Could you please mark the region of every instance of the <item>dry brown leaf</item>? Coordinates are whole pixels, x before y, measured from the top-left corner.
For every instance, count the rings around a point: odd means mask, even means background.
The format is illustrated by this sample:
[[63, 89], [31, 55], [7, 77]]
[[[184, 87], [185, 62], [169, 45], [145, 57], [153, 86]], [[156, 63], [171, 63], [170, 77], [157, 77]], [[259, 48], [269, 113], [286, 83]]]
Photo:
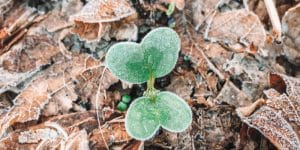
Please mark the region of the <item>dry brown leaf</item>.
[[[92, 149], [101, 149], [106, 148], [104, 142], [105, 142], [109, 145], [113, 144], [111, 143], [116, 143], [127, 142], [132, 139], [131, 138], [126, 132], [124, 122], [114, 122], [116, 123], [111, 123], [106, 125], [103, 129], [102, 127], [102, 133], [101, 133], [100, 129], [96, 129], [91, 133], [90, 138], [92, 144], [91, 145]], [[103, 132], [103, 134], [105, 141], [103, 141], [102, 134]]]
[[[299, 149], [300, 142], [299, 138], [300, 134], [300, 91], [300, 80], [296, 78], [289, 77], [284, 75], [276, 74], [282, 78], [279, 82], [284, 81], [286, 86], [286, 93], [278, 93], [274, 88], [264, 91], [264, 92], [267, 97], [266, 104], [261, 107], [250, 116], [245, 116], [238, 108], [237, 111], [243, 122], [259, 131], [266, 137], [279, 149]], [[273, 87], [273, 83], [277, 83], [275, 81], [271, 81], [271, 87]], [[279, 86], [276, 84], [275, 89]], [[273, 80], [277, 78], [271, 78]]]
[[95, 41], [99, 41], [108, 31], [110, 27], [110, 22], [120, 21], [122, 19], [133, 15], [136, 13], [135, 11], [128, 0], [91, 0], [84, 6], [80, 12], [72, 16], [71, 18], [75, 23], [75, 28], [71, 31], [76, 34], [80, 36], [80, 38], [89, 42]]
[[218, 6], [217, 6], [220, 0], [195, 0], [190, 4], [193, 6], [191, 6], [193, 14], [193, 21], [194, 21], [196, 26], [199, 27], [212, 15]]
[[[96, 97], [99, 84], [100, 82], [101, 90], [100, 88], [99, 100], [98, 105], [99, 103], [100, 107], [104, 106], [102, 105], [111, 106], [111, 104], [115, 99], [112, 92], [106, 91], [111, 85], [119, 81], [118, 79], [107, 70], [103, 73], [103, 70], [97, 69], [90, 69], [92, 70], [88, 70], [82, 74], [83, 75], [77, 77], [78, 84], [74, 87], [83, 102], [89, 102], [91, 106], [90, 105], [90, 109], [96, 109]], [[101, 82], [100, 79], [103, 74], [103, 79]]]
[[194, 28], [189, 25], [186, 24], [177, 28], [176, 30], [179, 34], [181, 41], [182, 53], [190, 57], [190, 58], [193, 63], [195, 68], [201, 75], [207, 81], [208, 71], [211, 70], [223, 81], [226, 77], [226, 73], [222, 71], [222, 65], [220, 64], [219, 63], [216, 67], [214, 63], [218, 63], [222, 62], [226, 60], [226, 57], [230, 57], [230, 54], [227, 53], [225, 49], [220, 55], [221, 55], [225, 57], [225, 59], [213, 59], [217, 61], [216, 62], [212, 62], [209, 58], [204, 51], [210, 51], [210, 48], [214, 49], [215, 46], [213, 46], [208, 43], [206, 43], [202, 36], [195, 31]]
[[69, 113], [69, 111], [72, 107], [73, 109], [73, 102], [77, 100], [78, 96], [74, 88], [74, 86], [73, 84], [69, 84], [68, 86], [62, 89], [55, 93], [49, 101], [49, 102], [42, 111], [42, 115], [45, 116], [56, 116], [56, 115]]
[[187, 72], [180, 76], [175, 76], [172, 78], [171, 79], [172, 82], [171, 83], [167, 88], [166, 86], [166, 90], [171, 91], [175, 93], [181, 97], [186, 100], [188, 100], [192, 97], [190, 97], [193, 91], [193, 88], [196, 87], [196, 78], [193, 72]]
[[46, 65], [51, 63], [52, 58], [59, 53], [58, 45], [51, 39], [47, 35], [43, 34], [44, 35], [35, 36], [27, 35], [18, 43], [12, 47], [10, 51], [1, 56], [0, 57], [0, 94], [11, 87], [14, 87], [40, 70], [42, 66]]
[[231, 44], [240, 43], [248, 45], [248, 47], [253, 43], [255, 47], [261, 48], [265, 45], [264, 44], [266, 36], [265, 30], [259, 19], [255, 13], [242, 9], [240, 10], [230, 11], [228, 12], [218, 13], [210, 19], [213, 19], [208, 32], [208, 38], [212, 40], [213, 41], [218, 41]]
[[15, 149], [19, 148], [26, 149], [38, 149], [36, 148], [45, 149], [50, 149], [57, 148], [69, 150], [75, 148], [83, 149], [88, 147], [88, 134], [94, 129], [98, 127], [96, 116], [96, 112], [84, 112], [80, 113], [76, 113], [58, 116], [50, 119], [43, 123], [23, 129], [19, 129], [15, 131], [8, 135], [8, 137], [4, 138], [0, 141], [0, 149]]
[[282, 19], [282, 28], [284, 36], [283, 41], [283, 45], [284, 53], [287, 57], [289, 61], [297, 65], [300, 65], [300, 26], [299, 28], [300, 20], [299, 16], [300, 14], [300, 4], [298, 4], [298, 5], [294, 7], [289, 9], [285, 14]]
[[23, 123], [29, 121], [38, 119], [40, 115], [41, 109], [48, 103], [50, 98], [57, 92], [68, 86], [68, 85], [73, 83], [77, 76], [82, 74], [87, 70], [99, 67], [99, 62], [92, 58], [85, 55], [74, 55], [71, 60], [66, 60], [55, 64], [45, 71], [34, 80], [16, 97], [14, 101], [14, 105], [0, 120], [0, 136], [2, 137], [10, 126], [18, 122]]
[[[73, 25], [72, 21], [69, 21], [70, 16], [78, 12], [79, 12], [83, 5], [81, 1], [75, 0], [63, 0], [62, 3], [59, 3], [56, 9], [53, 9], [48, 17], [45, 21], [44, 24], [46, 28], [49, 32], [54, 32], [59, 30], [70, 26]], [[59, 5], [60, 4], [62, 5]]]
[[224, 85], [218, 95], [215, 100], [219, 103], [225, 102], [226, 103], [233, 106], [238, 107], [242, 106], [246, 106], [252, 103], [251, 98], [250, 98], [242, 91], [235, 86], [232, 82], [228, 80]]

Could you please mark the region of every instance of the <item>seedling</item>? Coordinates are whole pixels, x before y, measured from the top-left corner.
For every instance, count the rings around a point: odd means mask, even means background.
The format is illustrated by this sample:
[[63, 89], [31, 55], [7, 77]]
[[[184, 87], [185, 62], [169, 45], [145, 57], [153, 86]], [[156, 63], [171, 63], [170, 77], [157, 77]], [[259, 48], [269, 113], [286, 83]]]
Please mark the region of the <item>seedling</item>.
[[138, 98], [133, 101], [128, 110], [125, 119], [125, 127], [129, 135], [134, 138], [140, 140], [146, 140], [154, 136], [154, 134], [158, 131], [160, 127], [172, 132], [181, 132], [188, 128], [192, 120], [192, 111], [186, 102], [181, 98], [175, 94], [167, 91], [161, 92], [154, 87], [155, 78], [162, 77], [170, 73], [174, 68], [178, 58], [180, 47], [180, 39], [175, 31], [169, 28], [163, 27], [151, 31], [151, 32], [146, 35], [140, 44], [129, 42], [123, 42], [113, 45], [109, 50], [106, 57], [107, 68], [117, 77], [121, 80], [136, 84], [147, 82], [147, 90], [145, 91], [143, 96]]

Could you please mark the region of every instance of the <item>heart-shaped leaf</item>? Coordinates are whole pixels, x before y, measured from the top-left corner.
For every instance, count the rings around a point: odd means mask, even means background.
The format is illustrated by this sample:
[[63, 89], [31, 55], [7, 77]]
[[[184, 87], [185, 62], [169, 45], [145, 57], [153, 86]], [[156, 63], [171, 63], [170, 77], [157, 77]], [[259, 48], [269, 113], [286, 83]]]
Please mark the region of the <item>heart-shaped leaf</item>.
[[152, 100], [147, 97], [141, 97], [135, 100], [130, 106], [126, 115], [125, 122], [125, 126], [127, 131], [129, 135], [136, 139], [141, 140], [146, 140], [152, 137], [160, 127], [172, 132], [181, 132], [188, 128], [192, 121], [192, 112], [190, 108], [185, 101], [175, 94], [170, 92], [161, 92], [157, 94], [156, 99]]
[[178, 54], [180, 49], [180, 39], [176, 32], [169, 28], [164, 27], [160, 27], [149, 32], [144, 38], [140, 44], [132, 42], [121, 42], [112, 46], [109, 50], [106, 56], [106, 60], [107, 66], [112, 73], [120, 79], [128, 82], [135, 83], [141, 83], [145, 82], [152, 76], [156, 78], [164, 76], [171, 72], [175, 65], [178, 58]]

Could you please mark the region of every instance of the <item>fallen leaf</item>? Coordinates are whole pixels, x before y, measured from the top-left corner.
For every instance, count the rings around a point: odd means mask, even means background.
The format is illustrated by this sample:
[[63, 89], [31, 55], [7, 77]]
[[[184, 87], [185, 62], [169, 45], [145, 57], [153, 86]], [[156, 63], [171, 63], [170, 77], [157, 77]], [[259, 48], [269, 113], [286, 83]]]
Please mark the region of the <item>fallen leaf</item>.
[[29, 149], [35, 149], [39, 148], [44, 149], [53, 149], [58, 148], [68, 150], [74, 148], [84, 149], [88, 147], [89, 140], [88, 135], [91, 131], [98, 127], [96, 117], [96, 113], [91, 111], [86, 111], [88, 112], [75, 113], [64, 115], [58, 116], [50, 119], [40, 124], [32, 126], [26, 128], [18, 129], [11, 133], [0, 141], [0, 149], [14, 149], [18, 148]]
[[193, 16], [193, 20], [195, 23], [196, 27], [200, 27], [205, 22], [206, 22], [209, 17], [210, 16], [211, 16], [218, 6], [217, 6], [220, 0], [195, 0], [191, 2], [188, 2], [193, 6], [189, 6], [192, 8]]
[[27, 35], [18, 43], [13, 46], [10, 51], [0, 56], [0, 93], [1, 93], [9, 89], [9, 88], [17, 86], [20, 83], [30, 77], [37, 72], [44, 66], [50, 64], [54, 57], [60, 52], [56, 43], [50, 38], [47, 35], [43, 34], [42, 35], [36, 36]]
[[285, 75], [276, 74], [282, 78], [286, 85], [286, 93], [280, 93], [273, 89], [272, 85], [275, 81], [271, 81], [271, 89], [264, 91], [264, 92], [267, 97], [266, 104], [262, 106], [250, 116], [246, 116], [238, 107], [237, 111], [239, 115], [243, 122], [259, 131], [275, 145], [279, 149], [298, 149], [300, 144], [299, 135], [300, 117], [300, 80], [297, 78], [289, 77]]
[[228, 104], [236, 107], [245, 106], [249, 105], [252, 102], [250, 97], [249, 97], [242, 91], [235, 86], [231, 81], [227, 80], [226, 82], [219, 93], [215, 100], [220, 104], [223, 102], [227, 103]]
[[[125, 125], [124, 122], [117, 122], [109, 124], [108, 125], [100, 130], [100, 129], [94, 129], [90, 136], [91, 144], [91, 148], [94, 149], [98, 149], [105, 148], [105, 143], [107, 143], [109, 145], [116, 143], [126, 142], [130, 140], [131, 140], [131, 138], [127, 133], [125, 129]], [[103, 134], [104, 139], [103, 141], [102, 135]], [[102, 129], [102, 134], [101, 132]]]
[[193, 72], [187, 72], [182, 75], [178, 76], [174, 76], [171, 80], [172, 81], [170, 85], [167, 87], [165, 88], [169, 91], [171, 91], [175, 93], [181, 97], [186, 100], [188, 100], [192, 97], [190, 97], [193, 91], [193, 88], [196, 87], [196, 78]]
[[49, 99], [57, 92], [68, 86], [68, 85], [73, 83], [77, 76], [79, 76], [87, 71], [91, 69], [100, 68], [99, 62], [91, 57], [84, 55], [73, 55], [72, 59], [63, 61], [55, 64], [45, 71], [35, 79], [16, 97], [14, 101], [14, 105], [0, 120], [0, 136], [2, 137], [10, 126], [18, 122], [22, 123], [33, 120], [37, 120], [39, 118], [41, 111], [48, 102], [49, 104]]
[[283, 47], [285, 56], [287, 57], [289, 61], [297, 65], [300, 65], [300, 26], [299, 28], [300, 20], [299, 16], [300, 14], [300, 4], [298, 4], [298, 5], [289, 9], [285, 14], [282, 19], [282, 31], [284, 35], [283, 42]]
[[242, 10], [237, 10], [219, 13], [218, 13], [214, 16], [212, 16], [212, 22], [209, 28], [208, 34], [208, 38], [213, 41], [218, 41], [230, 44], [241, 43], [249, 46], [249, 45], [253, 43], [256, 47], [261, 48], [264, 46], [266, 35], [264, 27], [261, 23], [257, 15], [252, 12], [248, 11], [244, 9], [240, 9]]
[[75, 0], [63, 0], [62, 3], [59, 3], [56, 5], [57, 9], [53, 9], [53, 11], [51, 11], [48, 17], [44, 22], [44, 24], [46, 28], [49, 32], [55, 32], [61, 29], [72, 26], [74, 22], [70, 21], [70, 16], [73, 15], [78, 12], [82, 8], [83, 4], [81, 1]]
[[75, 28], [71, 31], [73, 32], [78, 35], [79, 35], [80, 38], [89, 42], [95, 41], [99, 41], [105, 34], [109, 34], [108, 32], [110, 27], [110, 23], [113, 22], [120, 21], [120, 20], [133, 15], [136, 13], [135, 11], [128, 0], [91, 0], [84, 6], [80, 12], [72, 16], [71, 18], [75, 23]]

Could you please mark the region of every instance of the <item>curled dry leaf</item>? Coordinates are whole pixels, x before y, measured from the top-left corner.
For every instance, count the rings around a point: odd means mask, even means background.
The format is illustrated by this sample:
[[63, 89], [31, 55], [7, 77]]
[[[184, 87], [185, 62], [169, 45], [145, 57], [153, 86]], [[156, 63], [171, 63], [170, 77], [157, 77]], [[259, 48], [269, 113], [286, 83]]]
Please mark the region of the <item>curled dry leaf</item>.
[[[271, 74], [270, 79], [270, 83], [271, 89], [264, 91], [264, 92], [267, 97], [266, 104], [261, 107], [250, 116], [245, 116], [242, 111], [237, 110], [238, 113], [243, 122], [259, 131], [266, 137], [279, 149], [299, 149], [300, 142], [299, 138], [300, 134], [299, 130], [300, 122], [300, 79], [294, 78], [279, 74]], [[280, 93], [276, 91], [278, 87], [281, 89], [286, 86], [285, 91], [287, 93]], [[278, 83], [284, 84], [279, 86]], [[277, 83], [276, 85], [273, 83]], [[278, 80], [276, 81], [272, 80]]]
[[79, 13], [72, 16], [71, 19], [75, 22], [75, 26], [73, 30], [71, 31], [78, 35], [81, 39], [86, 40], [90, 42], [93, 41], [97, 41], [107, 33], [110, 27], [110, 22], [120, 21], [122, 19], [130, 16], [135, 14], [136, 12], [135, 11], [128, 0], [91, 0], [85, 5]]
[[37, 36], [31, 35], [27, 35], [18, 43], [13, 46], [10, 51], [0, 56], [0, 93], [4, 92], [11, 87], [14, 87], [40, 70], [42, 66], [46, 65], [51, 63], [52, 58], [59, 53], [58, 45], [51, 39], [45, 34]]
[[[255, 47], [261, 48], [265, 45], [264, 44], [266, 36], [265, 30], [259, 19], [255, 13], [242, 9], [241, 10], [237, 10], [226, 12], [221, 13], [217, 13], [216, 15], [211, 17], [212, 21], [209, 27], [208, 36], [209, 39], [213, 41], [218, 41], [230, 44], [240, 43], [244, 44], [248, 46], [249, 48], [252, 43]], [[248, 52], [251, 52], [250, 48]]]
[[298, 4], [298, 5], [288, 10], [285, 14], [282, 19], [282, 30], [284, 35], [283, 42], [283, 47], [285, 56], [287, 57], [289, 61], [297, 65], [300, 65], [300, 25], [299, 27], [300, 21], [300, 17], [299, 19], [300, 11], [300, 4]]
[[46, 70], [29, 84], [14, 100], [14, 105], [0, 120], [0, 136], [2, 137], [10, 126], [18, 122], [23, 123], [29, 121], [38, 119], [40, 115], [41, 109], [48, 103], [50, 98], [52, 98], [55, 93], [59, 91], [73, 83], [77, 76], [81, 75], [86, 71], [90, 69], [96, 68], [100, 68], [99, 62], [92, 58], [85, 55], [73, 55], [72, 59], [63, 61], [55, 64]]

